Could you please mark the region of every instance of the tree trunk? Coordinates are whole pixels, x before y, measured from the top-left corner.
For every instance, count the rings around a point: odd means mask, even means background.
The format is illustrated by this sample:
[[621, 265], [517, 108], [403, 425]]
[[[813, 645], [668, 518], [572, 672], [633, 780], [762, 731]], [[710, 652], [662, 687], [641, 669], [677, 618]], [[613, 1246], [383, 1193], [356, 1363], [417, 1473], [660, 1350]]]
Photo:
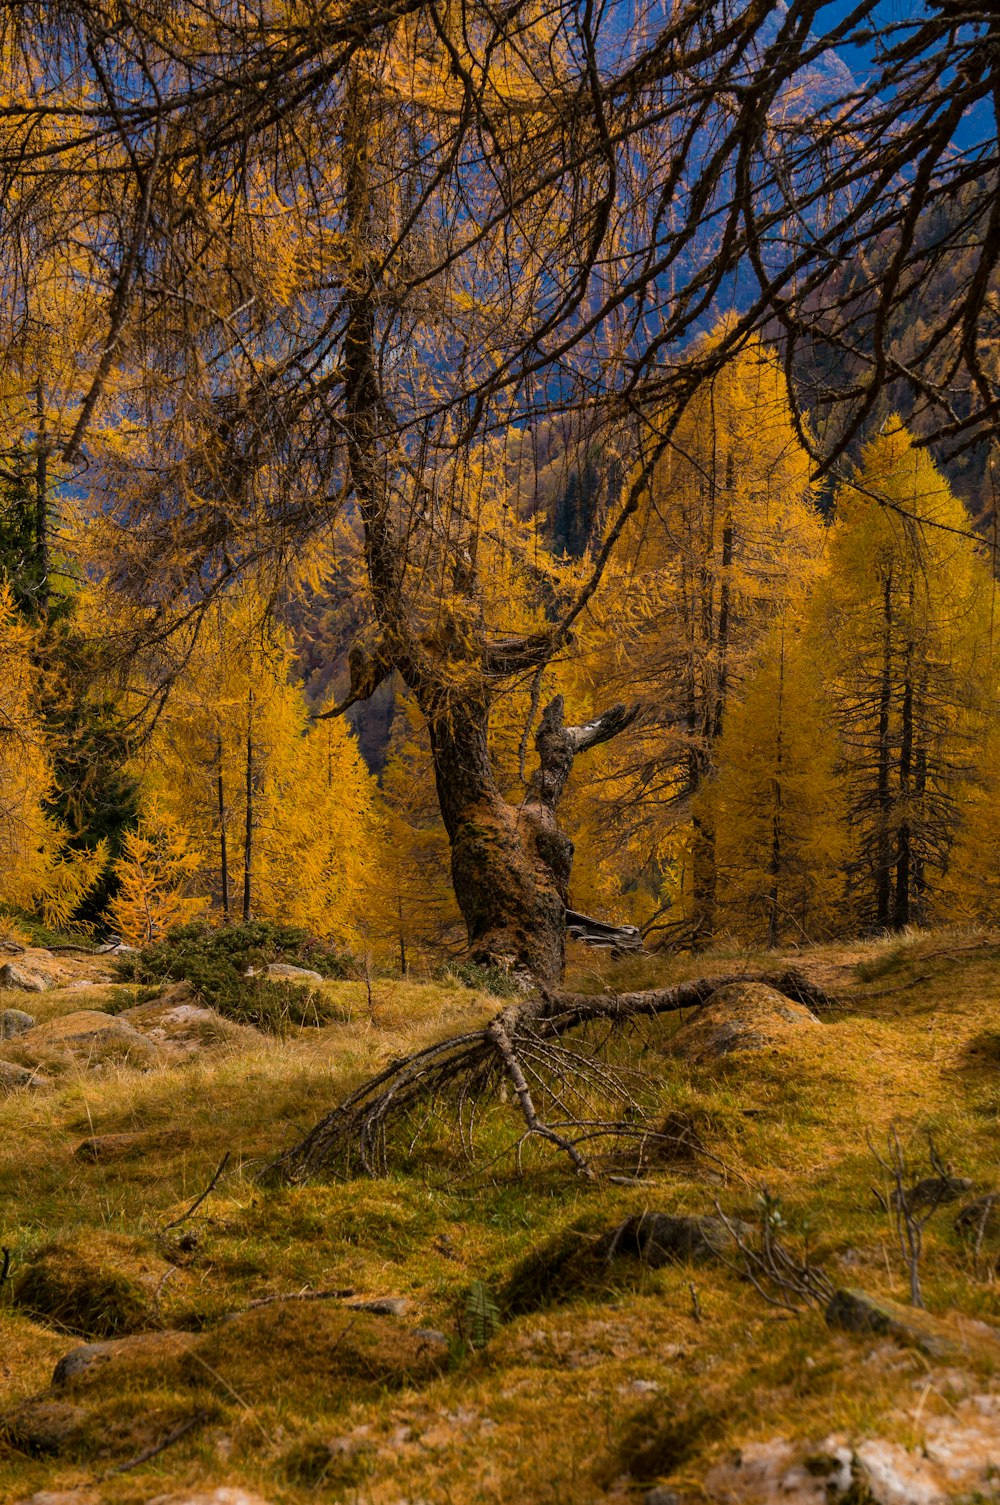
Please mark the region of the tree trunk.
[[36, 416], [37, 422], [35, 476], [35, 507], [34, 530], [35, 536], [36, 608], [39, 618], [43, 620], [47, 617], [49, 608], [48, 493], [48, 441], [46, 436], [44, 394], [41, 380], [36, 387]]
[[451, 846], [453, 885], [467, 930], [471, 957], [478, 963], [525, 973], [546, 984], [559, 983], [564, 967], [567, 901], [574, 845], [560, 829], [555, 812], [576, 755], [612, 737], [632, 721], [635, 712], [618, 705], [583, 728], [564, 726], [562, 697], [557, 697], [544, 711], [536, 738], [540, 764], [524, 803], [515, 807], [506, 802], [496, 785], [488, 750], [489, 705], [485, 698], [464, 697], [429, 724], [440, 809]]
[[895, 929], [903, 929], [911, 920], [912, 851], [910, 813], [911, 778], [913, 747], [913, 685], [908, 667], [903, 693], [899, 769], [899, 795], [902, 808], [902, 818], [899, 823], [897, 833], [896, 883], [893, 920]]
[[891, 809], [890, 770], [890, 724], [891, 690], [892, 579], [888, 575], [884, 583], [883, 622], [884, 626], [882, 675], [879, 696], [877, 763], [877, 827], [875, 843], [875, 894], [876, 924], [887, 927], [891, 918], [891, 877], [892, 855], [889, 830]]
[[253, 705], [252, 690], [249, 701], [246, 746], [245, 795], [246, 805], [246, 814], [244, 844], [244, 878], [242, 916], [244, 924], [250, 923], [252, 915], [252, 873], [254, 804], [252, 715]]
[[217, 743], [217, 793], [219, 820], [220, 842], [221, 894], [224, 921], [228, 925], [230, 917], [230, 901], [225, 798], [223, 771], [223, 750], [221, 734]]

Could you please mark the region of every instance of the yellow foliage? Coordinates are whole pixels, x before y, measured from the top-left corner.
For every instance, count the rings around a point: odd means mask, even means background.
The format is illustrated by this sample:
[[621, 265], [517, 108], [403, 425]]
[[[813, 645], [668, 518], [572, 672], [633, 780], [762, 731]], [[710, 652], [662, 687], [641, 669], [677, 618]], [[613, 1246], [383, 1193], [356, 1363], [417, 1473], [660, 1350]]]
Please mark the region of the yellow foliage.
[[172, 927], [190, 922], [205, 911], [207, 900], [190, 891], [202, 864], [202, 854], [191, 846], [186, 834], [177, 823], [153, 807], [136, 829], [125, 834], [123, 856], [113, 865], [120, 889], [110, 906], [111, 917], [123, 940], [131, 945], [144, 945], [160, 938]]
[[23, 620], [16, 608], [9, 584], [0, 581], [0, 905], [39, 911], [50, 925], [65, 925], [107, 865], [107, 847], [101, 842], [92, 851], [70, 849], [66, 832], [44, 807], [55, 790], [51, 760], [37, 704], [40, 674], [32, 658], [39, 631]]
[[160, 718], [144, 767], [147, 797], [184, 832], [200, 854], [199, 889], [217, 916], [245, 916], [304, 926], [319, 935], [355, 942], [364, 931], [365, 895], [378, 869], [381, 832], [375, 808], [375, 785], [360, 758], [349, 730], [335, 717], [312, 725], [301, 689], [291, 678], [292, 656], [288, 634], [271, 620], [265, 603], [250, 589], [243, 596], [215, 609], [188, 643], [183, 670]]

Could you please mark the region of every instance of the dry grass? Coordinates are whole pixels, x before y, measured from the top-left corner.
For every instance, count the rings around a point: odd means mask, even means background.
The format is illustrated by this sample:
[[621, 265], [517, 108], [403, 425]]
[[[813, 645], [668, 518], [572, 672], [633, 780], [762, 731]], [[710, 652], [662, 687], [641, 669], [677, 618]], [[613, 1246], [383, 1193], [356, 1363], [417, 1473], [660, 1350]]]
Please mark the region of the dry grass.
[[[946, 1377], [927, 1393], [928, 1362], [918, 1354], [829, 1333], [819, 1314], [770, 1310], [735, 1272], [719, 1267], [647, 1269], [624, 1260], [596, 1273], [567, 1299], [507, 1321], [481, 1352], [460, 1340], [467, 1289], [478, 1280], [497, 1293], [517, 1263], [570, 1228], [593, 1235], [644, 1207], [710, 1212], [717, 1197], [728, 1212], [753, 1220], [761, 1184], [780, 1197], [791, 1239], [807, 1241], [835, 1280], [902, 1297], [906, 1289], [869, 1144], [897, 1122], [918, 1161], [929, 1129], [945, 1157], [983, 1192], [996, 1186], [1000, 986], [990, 937], [939, 934], [800, 953], [795, 962], [846, 999], [833, 1015], [790, 1045], [697, 1068], [669, 1056], [670, 1020], [615, 1047], [650, 1073], [654, 1109], [696, 1124], [705, 1155], [655, 1167], [640, 1186], [582, 1182], [546, 1150], [527, 1156], [522, 1176], [504, 1151], [518, 1130], [510, 1103], [486, 1111], [471, 1165], [442, 1123], [430, 1122], [423, 1145], [387, 1180], [262, 1191], [253, 1173], [347, 1089], [396, 1055], [493, 1013], [496, 1001], [452, 985], [377, 981], [370, 1006], [364, 983], [328, 983], [344, 1022], [146, 1073], [112, 1064], [100, 1073], [69, 1072], [48, 1088], [0, 1099], [0, 1241], [12, 1249], [15, 1282], [47, 1248], [104, 1272], [113, 1262], [147, 1294], [137, 1326], [185, 1327], [212, 1339], [201, 1364], [137, 1363], [115, 1382], [86, 1392], [83, 1430], [68, 1453], [39, 1458], [0, 1444], [0, 1498], [90, 1482], [199, 1410], [202, 1425], [153, 1461], [101, 1483], [101, 1499], [124, 1505], [191, 1482], [242, 1483], [281, 1504], [319, 1499], [480, 1501], [582, 1504], [667, 1478], [695, 1487], [710, 1459], [752, 1438], [866, 1433], [925, 1391], [924, 1415], [948, 1404]], [[228, 1314], [307, 1288], [406, 1298], [405, 1328], [437, 1327], [452, 1341], [445, 1373], [371, 1369], [355, 1376], [330, 1356], [343, 1325], [343, 1301], [301, 1302], [292, 1321], [219, 1325]], [[1000, 1321], [1000, 1291], [989, 1261], [966, 1250], [943, 1208], [929, 1226], [923, 1276], [929, 1306]], [[9, 1282], [0, 1309], [2, 1410], [47, 1386], [54, 1360], [73, 1346], [65, 1314], [30, 1317], [12, 1302]], [[731, 967], [733, 956], [586, 967], [592, 979], [622, 986]], [[101, 1164], [72, 1154], [86, 1136], [141, 1130], [152, 1136], [149, 1152]], [[119, 995], [62, 992], [6, 1001], [51, 1018]], [[204, 1188], [225, 1151], [231, 1158], [216, 1189], [194, 1216], [166, 1235], [160, 1232]], [[696, 1284], [703, 1320], [693, 1314], [690, 1281]]]

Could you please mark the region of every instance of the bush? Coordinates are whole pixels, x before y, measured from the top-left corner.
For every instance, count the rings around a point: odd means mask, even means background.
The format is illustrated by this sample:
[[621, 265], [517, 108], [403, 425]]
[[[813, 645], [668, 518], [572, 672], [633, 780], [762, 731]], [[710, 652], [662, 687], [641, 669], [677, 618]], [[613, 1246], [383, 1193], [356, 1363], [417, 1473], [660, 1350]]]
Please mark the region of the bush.
[[277, 961], [310, 968], [326, 978], [341, 979], [360, 974], [355, 959], [308, 935], [304, 930], [261, 922], [218, 928], [199, 922], [175, 928], [164, 939], [143, 948], [138, 953], [116, 959], [118, 980], [145, 984], [187, 980], [196, 988], [205, 1002], [227, 1018], [277, 1033], [290, 1025], [320, 1025], [343, 1016], [341, 1010], [318, 995], [314, 989], [292, 982], [276, 981], [263, 975], [269, 963]]
[[520, 996], [523, 992], [517, 981], [501, 968], [494, 966], [484, 966], [471, 961], [444, 969], [443, 978], [454, 978], [470, 989], [483, 992], [501, 998]]

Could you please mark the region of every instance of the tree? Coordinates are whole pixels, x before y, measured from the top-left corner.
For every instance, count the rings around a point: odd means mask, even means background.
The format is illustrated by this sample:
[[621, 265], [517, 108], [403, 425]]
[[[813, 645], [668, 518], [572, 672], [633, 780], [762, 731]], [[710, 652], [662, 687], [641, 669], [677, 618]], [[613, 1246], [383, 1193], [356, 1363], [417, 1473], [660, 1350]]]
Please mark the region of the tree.
[[124, 942], [143, 947], [161, 938], [173, 927], [188, 923], [203, 914], [208, 900], [191, 891], [202, 863], [202, 855], [191, 846], [180, 825], [154, 808], [150, 809], [137, 828], [126, 833], [122, 855], [115, 864], [118, 890], [109, 907], [110, 916]]
[[23, 620], [8, 582], [0, 582], [0, 869], [0, 903], [17, 908], [40, 910], [49, 924], [65, 924], [100, 877], [108, 858], [107, 844], [99, 840], [90, 851], [73, 852], [67, 830], [48, 812], [54, 789], [53, 758], [40, 708], [42, 697], [41, 675], [36, 660], [38, 629]]
[[707, 941], [716, 929], [716, 830], [712, 803], [698, 796], [714, 772], [726, 710], [769, 626], [817, 567], [825, 529], [812, 497], [808, 459], [793, 426], [785, 377], [773, 353], [753, 340], [691, 402], [652, 474], [641, 505], [629, 524], [593, 612], [596, 625], [583, 649], [590, 681], [630, 687], [644, 705], [640, 731], [620, 757], [611, 752], [605, 772], [614, 802], [627, 811], [632, 843], [659, 897], [662, 917], [651, 917], [655, 929], [675, 940]]
[[[35, 295], [17, 252], [27, 227], [52, 240], [52, 202], [82, 205], [101, 319], [97, 349], [63, 457], [79, 455], [115, 377], [131, 377], [145, 435], [115, 462], [102, 456], [100, 509], [120, 531], [114, 571], [140, 637], [161, 635], [170, 608], [183, 620], [267, 553], [285, 558], [348, 498], [362, 524], [368, 621], [356, 654], [355, 702], [396, 670], [426, 715], [458, 895], [476, 953], [512, 954], [542, 976], [559, 971], [568, 851], [551, 803], [530, 800], [517, 817], [498, 793], [487, 740], [493, 702], [565, 650], [687, 405], [768, 320], [783, 340], [789, 368], [808, 341], [844, 358], [845, 383], [818, 396], [838, 413], [822, 426], [828, 464], [842, 457], [889, 376], [907, 379], [940, 418], [936, 431], [965, 437], [993, 415], [997, 389], [979, 323], [988, 323], [1000, 217], [995, 148], [970, 156], [949, 148], [965, 114], [991, 94], [991, 18], [951, 4], [905, 22], [864, 85], [844, 88], [822, 75], [823, 56], [873, 19], [873, 0], [828, 24], [819, 0], [725, 8], [686, 6], [623, 28], [618, 8], [403, 4], [365, 12], [305, 3], [266, 5], [259, 26], [238, 6], [116, 9], [70, 0], [56, 8], [6, 4], [6, 105], [0, 128], [0, 167], [15, 203], [0, 248], [22, 307]], [[481, 607], [475, 489], [459, 455], [512, 418], [524, 423], [554, 407], [583, 416], [604, 453], [623, 434], [639, 462], [576, 593], [559, 601], [543, 631], [502, 635]], [[941, 315], [905, 363], [894, 330], [918, 302], [924, 271], [970, 240], [977, 243], [960, 319]], [[852, 305], [829, 294], [831, 272], [875, 246], [887, 251]], [[715, 345], [691, 341], [719, 301], [737, 298], [740, 310]], [[711, 929], [710, 831], [701, 889], [699, 929]], [[925, 210], [939, 211], [940, 237], [917, 238]], [[876, 306], [872, 341], [857, 339], [858, 317]], [[973, 177], [983, 185], [973, 212], [960, 195]]]
[[259, 918], [304, 926], [319, 935], [354, 939], [363, 927], [366, 888], [374, 882], [382, 844], [373, 781], [362, 765], [350, 733], [338, 722], [311, 723], [301, 688], [292, 678], [292, 652], [288, 634], [276, 624], [267, 599], [250, 590], [204, 619], [191, 636], [143, 760], [146, 800], [198, 853], [197, 888], [223, 920]]
[[824, 939], [841, 928], [847, 834], [843, 793], [838, 776], [838, 747], [822, 691], [822, 664], [804, 641], [801, 608], [789, 606], [762, 641], [740, 691], [727, 708], [716, 752], [717, 772], [700, 794], [716, 837], [717, 903], [721, 927], [745, 941], [775, 947], [787, 941]]
[[970, 518], [924, 450], [919, 449], [897, 419], [889, 419], [864, 451], [855, 484], [838, 490], [829, 550], [829, 569], [817, 594], [813, 630], [826, 666], [826, 686], [838, 727], [853, 848], [850, 871], [858, 916], [867, 926], [897, 928], [927, 918], [932, 897], [946, 870], [959, 825], [963, 791], [974, 779], [985, 711], [993, 699], [988, 645], [995, 587], [983, 555], [969, 546]]

